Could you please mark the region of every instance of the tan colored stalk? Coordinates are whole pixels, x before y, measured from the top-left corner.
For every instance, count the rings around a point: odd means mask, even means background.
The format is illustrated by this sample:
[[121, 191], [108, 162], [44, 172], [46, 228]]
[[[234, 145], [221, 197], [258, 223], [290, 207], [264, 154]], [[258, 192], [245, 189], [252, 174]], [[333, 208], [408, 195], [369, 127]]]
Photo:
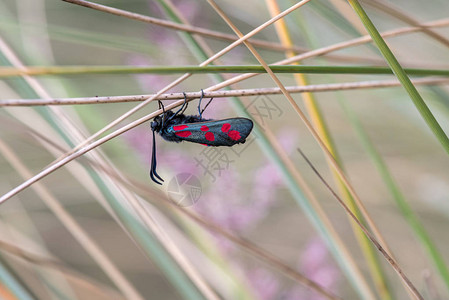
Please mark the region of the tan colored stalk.
[[[57, 105], [72, 105], [95, 104], [123, 103], [130, 102], [139, 102], [155, 96], [153, 93], [149, 95], [113, 96], [97, 97], [64, 98], [48, 99], [10, 99], [0, 100], [0, 107], [17, 106], [34, 106]], [[286, 86], [286, 89], [291, 93], [322, 92], [350, 90], [367, 89], [390, 87], [396, 87], [401, 85], [396, 79], [392, 80], [372, 81], [328, 84], [323, 84], [300, 86]], [[275, 88], [265, 88], [243, 89], [212, 91], [208, 90], [204, 92], [204, 97], [217, 99], [231, 97], [271, 95], [283, 94], [279, 87]], [[432, 85], [449, 84], [449, 78], [422, 78], [411, 80], [416, 85]], [[169, 93], [167, 94], [162, 94], [154, 99], [163, 101], [168, 100], [183, 100], [183, 93]], [[186, 92], [187, 99], [197, 99], [201, 97], [202, 92]]]
[[[392, 299], [386, 284], [376, 252], [364, 232], [359, 226], [359, 224], [348, 215], [351, 226], [361, 249], [367, 260], [369, 269], [378, 290], [384, 299]], [[321, 110], [312, 93], [302, 93], [305, 106], [311, 119], [311, 123], [315, 126], [318, 134], [323, 141], [329, 151], [340, 166], [341, 163], [337, 149], [336, 149], [326, 123], [322, 115]], [[330, 159], [326, 159], [337, 186], [346, 204], [355, 215], [358, 220], [364, 220], [357, 207], [357, 205], [344, 183], [339, 177], [338, 173], [331, 165]], [[283, 46], [289, 46], [293, 44], [284, 19], [279, 22], [275, 23], [275, 28]], [[275, 0], [266, 0], [271, 15], [275, 15], [279, 13], [279, 8]], [[298, 85], [308, 85], [306, 75], [295, 73], [293, 76]], [[287, 58], [293, 57], [297, 54], [292, 51], [286, 51]], [[349, 11], [357, 18], [350, 7], [348, 5]]]
[[[63, 1], [82, 6], [104, 12], [123, 17], [171, 29], [190, 33], [201, 36], [227, 41], [233, 41], [237, 40], [236, 36], [234, 35], [199, 27], [193, 26], [189, 24], [182, 24], [174, 22], [168, 20], [164, 20], [127, 11], [83, 0], [63, 0]], [[309, 49], [293, 45], [290, 47], [286, 47], [277, 43], [251, 38], [251, 43], [258, 47], [278, 51], [284, 51], [307, 52]], [[370, 58], [339, 55], [330, 55], [325, 58], [343, 62], [361, 62], [359, 61], [378, 63], [383, 61], [381, 60]]]
[[449, 47], [449, 40], [444, 36], [435, 31], [425, 27], [419, 21], [407, 14], [402, 11], [397, 7], [392, 4], [382, 0], [373, 0], [365, 1], [361, 0], [366, 4], [376, 8], [381, 11], [396, 18], [397, 19], [409, 24], [415, 27], [421, 28], [423, 32], [427, 35], [440, 43], [446, 47]]
[[[105, 273], [127, 298], [132, 299], [143, 299], [126, 278], [115, 266], [101, 249], [96, 244], [82, 228], [63, 207], [52, 193], [41, 183], [36, 183], [33, 187], [34, 190], [66, 228], [86, 251], [98, 264]], [[0, 138], [0, 151], [2, 155], [24, 179], [32, 176], [32, 174], [29, 170], [11, 149]]]
[[[280, 88], [294, 109], [303, 121], [309, 131], [318, 143], [335, 170], [356, 202], [366, 221], [371, 229], [374, 233], [373, 235], [365, 228], [353, 214], [351, 216], [356, 221], [367, 236], [376, 246], [381, 247], [379, 249], [386, 259], [404, 282], [418, 297], [420, 293], [416, 294], [417, 290], [393, 258], [386, 243], [357, 194], [334, 158], [327, 148], [325, 144], [321, 139], [305, 115], [285, 88], [282, 83], [273, 72], [251, 44], [245, 41], [244, 43], [270, 76]], [[240, 38], [243, 34], [235, 26], [226, 15], [217, 5], [213, 0], [208, 0], [208, 2]]]

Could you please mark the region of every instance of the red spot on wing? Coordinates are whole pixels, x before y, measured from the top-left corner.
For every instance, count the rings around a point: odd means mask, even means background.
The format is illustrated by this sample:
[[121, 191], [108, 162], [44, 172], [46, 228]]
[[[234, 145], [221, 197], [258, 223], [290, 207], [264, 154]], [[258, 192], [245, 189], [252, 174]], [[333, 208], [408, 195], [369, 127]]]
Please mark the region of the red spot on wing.
[[[183, 131], [179, 132], [175, 132], [176, 135], [180, 137], [187, 137], [191, 135], [192, 133], [189, 131]], [[181, 125], [184, 126], [186, 125]]]
[[235, 130], [231, 130], [228, 134], [228, 135], [232, 140], [236, 140], [236, 141], [242, 138], [241, 137], [241, 136], [239, 132]]
[[215, 139], [215, 137], [213, 133], [211, 132], [206, 132], [205, 136], [206, 140], [210, 141], [214, 141]]
[[188, 128], [188, 125], [175, 125], [174, 127], [173, 125], [173, 130], [176, 131], [182, 130]]
[[222, 132], [228, 132], [230, 130], [231, 126], [231, 124], [227, 123], [225, 123], [222, 125], [222, 129], [221, 127]]
[[208, 126], [204, 125], [201, 126], [201, 131], [208, 131], [209, 130]]

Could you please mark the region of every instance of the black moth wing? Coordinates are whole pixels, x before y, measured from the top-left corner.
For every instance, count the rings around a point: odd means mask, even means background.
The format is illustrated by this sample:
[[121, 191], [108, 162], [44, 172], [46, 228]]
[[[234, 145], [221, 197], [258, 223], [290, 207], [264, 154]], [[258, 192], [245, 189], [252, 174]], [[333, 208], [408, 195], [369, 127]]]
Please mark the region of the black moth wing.
[[250, 119], [244, 118], [229, 118], [231, 119], [215, 120], [210, 120], [201, 122], [187, 123], [183, 123], [175, 125], [170, 125], [167, 131], [170, 135], [174, 135], [181, 140], [196, 143], [204, 144], [210, 146], [232, 146], [236, 144], [245, 142], [253, 127], [253, 123]]

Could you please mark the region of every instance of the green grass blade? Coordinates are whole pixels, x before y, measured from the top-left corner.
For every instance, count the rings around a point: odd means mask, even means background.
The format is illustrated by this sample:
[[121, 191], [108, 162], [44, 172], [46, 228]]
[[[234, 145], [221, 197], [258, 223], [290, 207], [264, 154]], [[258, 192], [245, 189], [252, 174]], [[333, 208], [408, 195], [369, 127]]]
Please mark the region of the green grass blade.
[[376, 149], [363, 128], [363, 127], [356, 115], [344, 101], [340, 99], [340, 103], [357, 134], [363, 146], [378, 170], [383, 180], [393, 197], [399, 209], [416, 235], [420, 240], [423, 246], [427, 251], [434, 264], [441, 276], [447, 288], [449, 289], [449, 270], [441, 254], [434, 243], [417, 216], [406, 200], [404, 196], [400, 190], [386, 164]]
[[20, 300], [32, 300], [37, 299], [28, 288], [23, 283], [20, 279], [20, 277], [16, 276], [14, 271], [10, 269], [8, 265], [4, 261], [3, 257], [0, 256], [0, 280], [3, 286], [7, 287], [8, 291]]
[[[355, 223], [351, 221], [351, 224], [354, 234], [367, 262], [368, 269], [375, 285], [375, 289], [382, 299], [389, 300], [393, 299], [391, 287], [378, 255], [378, 251], [371, 242]], [[344, 200], [360, 221], [361, 220], [366, 226], [364, 218], [357, 206], [354, 199], [348, 190], [335, 173], [333, 173], [335, 182]], [[304, 14], [302, 14], [302, 18], [295, 18], [298, 27], [302, 29], [309, 44], [310, 48], [317, 48], [317, 43], [315, 35], [309, 33], [310, 29], [304, 19]], [[344, 163], [339, 154], [327, 125], [324, 135], [328, 135], [329, 147], [340, 167], [344, 170]], [[335, 23], [337, 12], [327, 8], [323, 8], [319, 6], [319, 12], [321, 13], [325, 12], [324, 16]], [[342, 22], [336, 22], [339, 28], [343, 26], [351, 32], [357, 32], [344, 18], [338, 18], [336, 19]], [[321, 119], [324, 124], [325, 117], [321, 116]], [[318, 2], [311, 2], [311, 4], [318, 4]], [[332, 12], [331, 16], [326, 12]], [[319, 114], [323, 113], [319, 110], [318, 110]], [[310, 118], [313, 120], [316, 118]]]
[[[207, 73], [211, 74], [218, 73], [266, 73], [265, 69], [261, 66], [253, 65], [228, 65], [224, 66], [155, 66], [64, 66], [30, 67], [27, 71], [19, 70], [9, 67], [0, 67], [0, 78], [15, 77], [25, 75], [65, 75], [88, 74], [137, 74], [141, 73], [154, 74], [160, 74]], [[269, 67], [275, 73], [285, 73], [292, 74], [296, 73], [311, 74], [355, 74], [378, 75], [386, 75], [393, 74], [392, 70], [387, 67], [359, 66], [320, 66], [288, 65], [273, 65]], [[420, 76], [449, 76], [449, 70], [445, 69], [432, 69], [406, 68], [403, 69], [406, 74]]]
[[377, 46], [398, 79], [406, 90], [419, 112], [435, 136], [449, 155], [449, 139], [437, 121], [419, 93], [408, 77], [406, 73], [393, 54], [366, 13], [360, 4], [357, 0], [348, 0], [351, 5], [361, 20]]

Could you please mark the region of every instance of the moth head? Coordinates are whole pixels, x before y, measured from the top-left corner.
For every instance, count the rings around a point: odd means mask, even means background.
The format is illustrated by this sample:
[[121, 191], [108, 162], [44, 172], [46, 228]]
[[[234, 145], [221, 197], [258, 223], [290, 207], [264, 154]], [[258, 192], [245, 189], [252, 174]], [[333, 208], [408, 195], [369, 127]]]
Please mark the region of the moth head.
[[161, 130], [163, 117], [161, 116], [156, 116], [151, 123], [151, 130], [154, 131], [159, 132]]
[[170, 123], [170, 121], [177, 115], [171, 111], [166, 111], [164, 114], [157, 116], [154, 118], [152, 123], [151, 124], [151, 129], [154, 131], [159, 132]]

